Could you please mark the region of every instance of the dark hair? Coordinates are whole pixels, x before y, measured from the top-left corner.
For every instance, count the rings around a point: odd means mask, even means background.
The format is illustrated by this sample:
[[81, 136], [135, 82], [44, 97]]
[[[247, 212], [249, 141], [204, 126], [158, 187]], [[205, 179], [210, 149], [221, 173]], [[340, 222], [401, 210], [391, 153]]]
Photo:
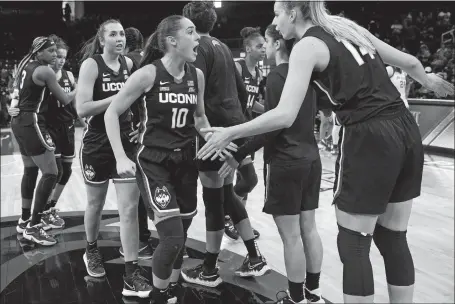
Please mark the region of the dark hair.
[[112, 23], [117, 23], [121, 24], [120, 21], [114, 19], [110, 19], [102, 23], [98, 29], [97, 34], [91, 38], [87, 41], [85, 43], [81, 49], [79, 53], [83, 56], [82, 57], [80, 61], [81, 63], [88, 58], [92, 57], [95, 54], [101, 53], [102, 51], [102, 47], [100, 43], [100, 39], [103, 39], [104, 37], [105, 26]]
[[48, 38], [53, 41], [56, 45], [57, 46], [57, 50], [60, 49], [64, 49], [68, 51], [69, 51], [69, 48], [63, 39], [54, 34], [53, 34], [48, 37]]
[[212, 1], [195, 1], [188, 3], [184, 6], [183, 11], [183, 16], [191, 20], [195, 25], [197, 31], [203, 33], [208, 33], [212, 31], [215, 24], [217, 20], [217, 14], [214, 5]]
[[13, 88], [17, 88], [23, 70], [28, 63], [36, 54], [49, 40], [47, 37], [38, 37], [33, 40], [33, 41], [32, 45], [27, 55], [22, 59], [18, 65], [17, 70], [17, 72], [13, 76], [14, 80], [13, 84]]
[[243, 41], [243, 45], [245, 49], [248, 44], [249, 46], [250, 41], [258, 37], [262, 37], [260, 27], [254, 27], [256, 28], [250, 27], [244, 27], [240, 32], [241, 37], [242, 35]]
[[125, 29], [126, 43], [126, 47], [130, 50], [128, 51], [133, 51], [137, 50], [138, 51], [142, 50], [143, 46], [144, 40], [142, 33], [136, 28], [132, 27], [128, 27], [130, 28]]
[[289, 56], [295, 43], [295, 39], [285, 40], [284, 39], [280, 32], [276, 29], [276, 25], [271, 24], [271, 25], [268, 26], [266, 30], [266, 34], [272, 38], [275, 41], [281, 40], [281, 44], [285, 46], [285, 48], [284, 50], [288, 56]]
[[176, 36], [176, 34], [181, 28], [181, 24], [180, 22], [184, 17], [180, 15], [172, 15], [162, 20], [157, 27], [156, 31], [149, 37], [145, 47], [141, 62], [140, 63], [140, 67], [142, 67], [153, 62], [154, 61], [161, 58], [167, 50], [166, 41], [167, 36]]

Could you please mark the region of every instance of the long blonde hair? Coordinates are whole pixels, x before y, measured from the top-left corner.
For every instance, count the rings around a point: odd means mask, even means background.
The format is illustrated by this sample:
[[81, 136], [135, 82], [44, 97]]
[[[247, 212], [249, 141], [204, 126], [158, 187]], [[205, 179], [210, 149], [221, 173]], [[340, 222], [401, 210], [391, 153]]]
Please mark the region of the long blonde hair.
[[288, 10], [299, 8], [304, 19], [310, 19], [314, 24], [323, 28], [328, 33], [338, 40], [345, 40], [360, 47], [365, 49], [369, 53], [375, 53], [376, 51], [374, 46], [368, 37], [369, 33], [363, 28], [353, 21], [343, 17], [331, 15], [326, 8], [324, 1], [282, 1], [282, 5]]

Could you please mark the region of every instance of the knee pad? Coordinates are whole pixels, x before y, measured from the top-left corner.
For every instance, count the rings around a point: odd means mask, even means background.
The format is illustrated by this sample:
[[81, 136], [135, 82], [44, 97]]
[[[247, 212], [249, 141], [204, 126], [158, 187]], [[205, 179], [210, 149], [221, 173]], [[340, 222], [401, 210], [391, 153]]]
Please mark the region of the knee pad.
[[57, 176], [56, 183], [60, 183], [61, 179], [63, 175], [63, 163], [61, 158], [59, 156], [57, 159], [56, 157], [57, 171]]
[[22, 198], [27, 199], [33, 199], [34, 191], [36, 184], [39, 171], [38, 167], [32, 166], [34, 167], [24, 167], [24, 171], [23, 176], [21, 183], [21, 194]]
[[341, 262], [343, 263], [343, 293], [348, 295], [359, 296], [370, 296], [374, 294], [374, 285], [372, 268], [369, 256], [372, 238], [371, 234], [365, 236], [358, 232], [353, 231], [343, 227], [339, 226], [339, 231], [337, 239], [338, 250]]
[[377, 224], [375, 230], [373, 237], [375, 243], [379, 251], [383, 257], [386, 272], [386, 276], [388, 284], [396, 286], [412, 286], [415, 282], [415, 270], [412, 257], [408, 245], [406, 235], [406, 231], [394, 231]]
[[174, 263], [176, 260], [184, 244], [184, 233], [181, 217], [172, 217], [157, 224], [156, 226], [159, 237], [159, 244], [155, 250], [154, 254], [157, 258], [152, 260], [152, 264], [153, 273], [159, 278], [164, 280], [168, 279], [172, 271]]
[[184, 234], [184, 243], [182, 247], [174, 264], [173, 269], [181, 269], [183, 262], [183, 256], [185, 245], [185, 244], [187, 237], [187, 232], [191, 224], [192, 220], [193, 219], [182, 219], [183, 230]]
[[[66, 185], [69, 180], [72, 173], [72, 163], [67, 162], [63, 162], [62, 165], [62, 173], [59, 179], [57, 180], [59, 181], [58, 183], [62, 185]], [[60, 173], [60, 170], [59, 171]]]
[[221, 188], [209, 188], [203, 187], [203, 198], [205, 207], [206, 227], [206, 231], [218, 231], [224, 229], [224, 191], [223, 187]]
[[238, 173], [240, 174], [241, 178], [237, 180], [234, 190], [237, 195], [241, 197], [243, 197], [252, 191], [257, 184], [258, 182], [258, 178], [253, 163], [250, 163], [243, 166], [238, 169]]
[[241, 221], [248, 218], [248, 215], [246, 211], [245, 207], [239, 198], [234, 191], [232, 183], [224, 186], [224, 205], [225, 213], [229, 215], [235, 225]]

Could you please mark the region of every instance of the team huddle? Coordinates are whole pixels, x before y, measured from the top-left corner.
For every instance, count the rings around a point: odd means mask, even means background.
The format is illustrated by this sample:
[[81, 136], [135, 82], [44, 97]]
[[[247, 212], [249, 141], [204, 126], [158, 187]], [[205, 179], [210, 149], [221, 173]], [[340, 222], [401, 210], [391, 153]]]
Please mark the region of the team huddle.
[[[389, 46], [349, 19], [328, 14], [324, 2], [275, 2], [273, 22], [262, 35], [258, 28], [245, 28], [241, 33], [247, 58], [236, 62], [227, 46], [209, 33], [218, 19], [212, 2], [200, 1], [186, 4], [182, 14], [163, 18], [143, 48], [143, 37], [136, 28], [124, 28], [118, 20], [107, 20], [101, 24], [96, 35], [81, 48], [81, 68], [76, 81], [72, 73], [63, 69], [68, 50], [63, 40], [56, 36], [35, 38], [29, 52], [20, 63], [15, 76], [11, 125], [23, 159], [24, 171], [21, 185], [22, 213], [16, 228], [26, 239], [45, 246], [55, 245], [58, 241], [45, 231], [64, 227], [65, 222], [59, 215], [56, 204], [72, 173], [71, 166], [75, 153], [74, 122], [82, 119], [85, 125], [79, 157], [88, 196], [84, 219], [87, 246], [82, 258], [91, 277], [106, 276], [102, 255], [97, 243], [101, 218], [110, 179], [115, 185], [120, 222], [121, 254], [125, 261], [123, 296], [151, 298], [152, 303], [174, 303], [181, 293], [180, 277], [188, 283], [214, 288], [222, 283], [217, 262], [223, 236], [242, 239], [249, 254], [234, 273], [241, 277], [259, 277], [267, 274], [270, 269], [256, 242], [261, 233], [253, 228], [245, 208], [248, 195], [259, 181], [253, 164], [255, 151], [264, 148], [264, 180], [266, 187], [263, 211], [273, 217], [284, 245], [284, 257], [289, 289], [276, 303], [324, 303], [319, 285], [323, 256], [323, 246], [316, 227], [315, 212], [318, 207], [322, 168], [318, 147], [313, 131], [317, 110], [333, 110], [340, 125], [334, 199], [338, 229], [337, 247], [343, 267], [343, 291], [345, 303], [374, 301], [374, 287], [369, 252], [373, 240], [384, 259], [390, 302], [412, 302], [415, 270], [406, 239], [406, 233], [413, 199], [420, 195], [423, 166], [423, 149], [419, 130], [402, 97], [390, 79], [385, 64], [397, 67], [440, 96], [453, 95], [454, 87], [434, 74], [427, 74], [418, 60]], [[206, 230], [206, 251], [202, 264], [182, 269], [188, 230], [197, 211], [197, 179], [202, 183]], [[264, 92], [260, 92], [261, 74], [257, 66], [265, 57], [276, 66], [268, 75]], [[159, 236], [159, 245], [152, 249], [147, 218], [153, 221]], [[152, 259], [152, 277], [148, 277], [138, 265], [138, 259]], [[37, 185], [39, 170], [43, 174]]]

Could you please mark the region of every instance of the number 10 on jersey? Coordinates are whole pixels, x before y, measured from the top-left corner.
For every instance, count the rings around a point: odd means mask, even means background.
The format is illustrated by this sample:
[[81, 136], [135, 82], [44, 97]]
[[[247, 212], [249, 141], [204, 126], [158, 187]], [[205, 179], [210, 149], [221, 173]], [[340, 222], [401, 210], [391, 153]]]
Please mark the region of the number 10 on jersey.
[[187, 108], [172, 108], [173, 115], [172, 116], [172, 128], [180, 128], [185, 127], [186, 123], [187, 116], [188, 112], [189, 112]]

